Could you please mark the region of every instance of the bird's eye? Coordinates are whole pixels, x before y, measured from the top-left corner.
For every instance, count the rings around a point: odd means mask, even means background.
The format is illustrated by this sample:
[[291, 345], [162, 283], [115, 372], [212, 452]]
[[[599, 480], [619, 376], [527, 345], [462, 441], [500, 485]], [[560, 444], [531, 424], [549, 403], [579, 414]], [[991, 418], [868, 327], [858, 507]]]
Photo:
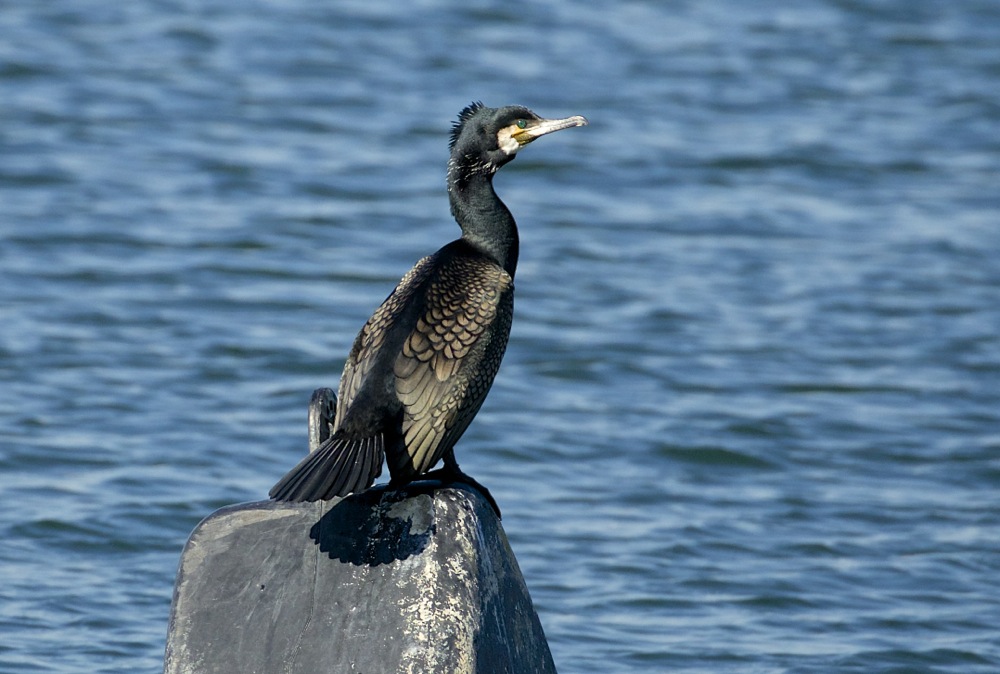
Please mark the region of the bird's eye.
[[519, 119], [518, 121], [517, 119], [516, 126], [520, 129], [525, 129], [527, 125], [527, 121], [523, 119]]

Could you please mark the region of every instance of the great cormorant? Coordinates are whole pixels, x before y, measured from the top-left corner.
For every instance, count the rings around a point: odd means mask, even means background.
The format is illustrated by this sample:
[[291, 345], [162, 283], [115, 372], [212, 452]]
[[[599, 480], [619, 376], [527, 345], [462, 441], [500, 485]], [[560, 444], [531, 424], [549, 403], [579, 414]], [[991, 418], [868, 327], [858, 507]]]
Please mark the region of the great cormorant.
[[513, 217], [493, 189], [492, 176], [526, 144], [551, 132], [588, 124], [584, 116], [545, 120], [523, 106], [491, 108], [475, 102], [462, 110], [451, 134], [447, 181], [451, 211], [462, 230], [461, 237], [416, 263], [360, 331], [349, 354], [341, 378], [334, 422], [329, 437], [290, 471], [269, 492], [273, 499], [287, 501], [322, 501], [368, 488], [380, 474], [384, 455], [391, 475], [390, 486], [401, 486], [425, 474], [442, 458], [445, 467], [432, 476], [468, 482], [480, 489], [500, 515], [489, 491], [461, 472], [452, 450], [481, 406], [497, 372], [507, 344], [513, 311], [513, 283], [518, 257], [518, 231]]

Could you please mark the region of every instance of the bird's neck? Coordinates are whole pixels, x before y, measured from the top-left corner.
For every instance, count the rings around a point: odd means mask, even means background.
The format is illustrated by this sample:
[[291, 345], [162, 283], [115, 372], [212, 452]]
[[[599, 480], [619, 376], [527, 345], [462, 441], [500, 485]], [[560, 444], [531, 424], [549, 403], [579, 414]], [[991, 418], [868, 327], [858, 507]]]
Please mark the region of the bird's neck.
[[519, 240], [516, 224], [509, 210], [496, 194], [492, 184], [492, 175], [476, 173], [457, 180], [454, 175], [449, 175], [448, 186], [451, 211], [463, 231], [462, 238], [491, 257], [513, 277], [517, 266], [519, 247]]

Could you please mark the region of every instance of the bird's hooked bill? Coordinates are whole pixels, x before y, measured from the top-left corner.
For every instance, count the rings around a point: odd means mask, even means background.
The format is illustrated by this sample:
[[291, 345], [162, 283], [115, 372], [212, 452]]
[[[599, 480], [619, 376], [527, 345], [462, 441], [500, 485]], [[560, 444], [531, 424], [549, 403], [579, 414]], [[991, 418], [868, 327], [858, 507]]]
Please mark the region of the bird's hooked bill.
[[511, 135], [519, 144], [524, 145], [539, 137], [556, 131], [579, 126], [587, 126], [588, 120], [584, 117], [578, 115], [560, 119], [542, 119], [529, 121], [527, 127]]

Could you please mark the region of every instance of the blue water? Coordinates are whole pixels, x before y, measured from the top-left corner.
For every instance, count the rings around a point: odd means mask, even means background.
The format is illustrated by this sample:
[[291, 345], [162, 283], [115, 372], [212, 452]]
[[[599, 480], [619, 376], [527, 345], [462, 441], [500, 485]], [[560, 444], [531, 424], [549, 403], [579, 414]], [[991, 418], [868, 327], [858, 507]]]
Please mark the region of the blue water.
[[464, 469], [492, 488], [561, 672], [999, 672], [1000, 657], [1000, 4], [991, 1], [619, 2], [285, 2], [12, 0], [0, 7], [0, 600], [0, 672], [153, 672], [160, 669], [174, 575], [185, 538], [200, 519], [223, 505], [258, 499], [305, 451], [305, 408], [312, 388], [334, 384], [357, 329], [415, 260], [455, 237], [443, 186], [449, 124], [468, 101], [526, 104], [545, 116], [587, 115], [592, 125], [540, 140], [497, 176], [497, 187], [521, 225], [522, 248], [512, 342], [491, 396], [457, 450]]

